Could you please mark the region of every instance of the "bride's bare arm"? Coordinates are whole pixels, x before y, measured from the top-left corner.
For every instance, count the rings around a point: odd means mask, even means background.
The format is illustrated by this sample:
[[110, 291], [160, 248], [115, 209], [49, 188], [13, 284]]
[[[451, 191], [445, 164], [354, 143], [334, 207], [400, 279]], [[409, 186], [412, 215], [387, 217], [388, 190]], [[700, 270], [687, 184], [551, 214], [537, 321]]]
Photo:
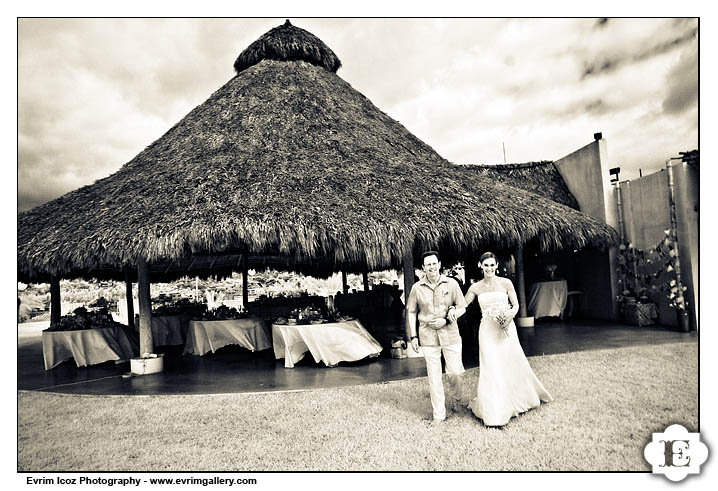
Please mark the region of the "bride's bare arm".
[[472, 285], [467, 292], [465, 296], [465, 300], [467, 307], [471, 304], [472, 301], [476, 298], [476, 294], [474, 292], [474, 285]]
[[506, 281], [506, 286], [507, 292], [511, 306], [511, 313], [514, 318], [519, 310], [519, 304], [517, 296], [515, 289], [511, 280], [507, 278]]

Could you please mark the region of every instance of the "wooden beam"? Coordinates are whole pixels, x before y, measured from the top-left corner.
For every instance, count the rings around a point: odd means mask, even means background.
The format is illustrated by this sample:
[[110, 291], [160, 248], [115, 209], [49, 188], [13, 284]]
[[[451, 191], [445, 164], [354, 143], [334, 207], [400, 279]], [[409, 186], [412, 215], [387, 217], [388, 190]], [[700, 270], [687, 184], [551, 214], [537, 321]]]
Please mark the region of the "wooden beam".
[[134, 320], [134, 307], [132, 282], [129, 269], [126, 269], [125, 272], [126, 300], [127, 298], [127, 322], [130, 329], [135, 329]]
[[517, 293], [519, 304], [519, 317], [527, 317], [526, 293], [525, 288], [524, 265], [524, 260], [523, 245], [519, 244], [516, 248], [514, 252], [516, 266], [517, 288]]
[[403, 255], [404, 295], [404, 307], [406, 336], [408, 341], [410, 334], [408, 331], [408, 312], [406, 308], [409, 295], [414, 284], [414, 280], [415, 272], [414, 274], [413, 254], [409, 252]]
[[346, 294], [347, 294], [349, 289], [348, 286], [347, 275], [345, 271], [342, 271], [342, 283], [343, 293]]
[[153, 353], [153, 343], [151, 327], [151, 318], [152, 320], [151, 306], [149, 267], [145, 258], [141, 257], [137, 260], [138, 282], [138, 295], [140, 315], [139, 338], [140, 336], [140, 356], [146, 353]]
[[50, 305], [51, 316], [50, 317], [50, 326], [53, 327], [59, 324], [61, 316], [61, 308], [60, 285], [60, 280], [58, 276], [52, 275], [50, 281], [50, 294], [51, 298]]
[[364, 290], [365, 291], [369, 291], [369, 287], [368, 272], [366, 268], [362, 273], [363, 278]]
[[242, 253], [242, 293], [243, 305], [246, 310], [248, 307], [248, 254], [246, 251]]
[[415, 274], [414, 270], [413, 257], [412, 252], [404, 255], [403, 259], [404, 289], [404, 303], [406, 306], [406, 301], [413, 285], [414, 285], [414, 280]]

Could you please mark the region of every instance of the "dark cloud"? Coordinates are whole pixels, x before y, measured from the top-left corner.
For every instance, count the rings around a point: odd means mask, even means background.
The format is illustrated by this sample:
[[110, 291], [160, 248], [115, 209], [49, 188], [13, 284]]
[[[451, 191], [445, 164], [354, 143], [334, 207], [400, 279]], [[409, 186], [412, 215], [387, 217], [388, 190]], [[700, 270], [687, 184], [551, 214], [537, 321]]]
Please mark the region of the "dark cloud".
[[584, 61], [581, 79], [585, 79], [588, 77], [612, 72], [625, 65], [631, 63], [639, 62], [664, 53], [691, 42], [696, 38], [697, 32], [697, 28], [691, 27], [688, 31], [665, 41], [646, 46], [636, 52], [632, 52], [605, 54], [589, 61]]
[[608, 113], [611, 109], [608, 104], [605, 103], [604, 100], [599, 98], [589, 102], [589, 103], [584, 106], [584, 111], [594, 115], [598, 115]]
[[669, 114], [679, 114], [696, 106], [698, 101], [698, 61], [697, 50], [693, 50], [684, 54], [670, 71], [667, 76], [667, 94], [663, 102], [663, 110]]

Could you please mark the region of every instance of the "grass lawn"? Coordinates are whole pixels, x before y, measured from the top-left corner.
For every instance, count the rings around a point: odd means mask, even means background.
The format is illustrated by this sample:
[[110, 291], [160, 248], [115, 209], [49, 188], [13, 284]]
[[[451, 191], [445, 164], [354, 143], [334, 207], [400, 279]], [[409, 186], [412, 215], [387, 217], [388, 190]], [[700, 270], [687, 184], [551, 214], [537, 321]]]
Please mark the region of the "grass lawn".
[[[555, 400], [512, 420], [504, 429], [484, 428], [469, 411], [453, 416], [440, 425], [429, 425], [421, 419], [431, 411], [426, 378], [361, 386], [282, 393], [170, 396], [82, 396], [22, 391], [18, 393], [18, 470], [129, 471], [201, 470], [220, 471], [302, 470], [566, 470], [651, 471], [643, 456], [643, 449], [653, 433], [678, 422], [691, 431], [698, 431], [698, 343], [690, 342], [580, 352], [529, 358], [529, 362]], [[466, 394], [475, 393], [479, 369], [471, 369], [464, 378]]]

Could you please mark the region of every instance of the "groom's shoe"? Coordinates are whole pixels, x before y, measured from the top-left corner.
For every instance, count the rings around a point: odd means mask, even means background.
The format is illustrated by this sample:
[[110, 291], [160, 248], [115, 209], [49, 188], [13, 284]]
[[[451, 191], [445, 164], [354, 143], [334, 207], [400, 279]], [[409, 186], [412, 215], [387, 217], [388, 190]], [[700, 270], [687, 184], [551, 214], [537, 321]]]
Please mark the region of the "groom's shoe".
[[428, 414], [430, 415], [423, 416], [422, 419], [425, 422], [430, 425], [434, 425], [439, 424], [445, 421], [445, 419], [437, 419], [432, 416], [434, 415]]

